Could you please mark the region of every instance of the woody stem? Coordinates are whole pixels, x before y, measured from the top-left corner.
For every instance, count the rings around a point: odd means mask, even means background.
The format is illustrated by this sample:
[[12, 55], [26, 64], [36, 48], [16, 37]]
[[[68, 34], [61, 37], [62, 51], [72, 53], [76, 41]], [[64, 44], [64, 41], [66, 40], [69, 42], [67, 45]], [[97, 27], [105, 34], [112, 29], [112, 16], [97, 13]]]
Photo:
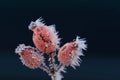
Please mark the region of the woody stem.
[[49, 64], [50, 68], [50, 69], [54, 69], [54, 63], [55, 65], [54, 60], [54, 55], [52, 54], [49, 55], [49, 59], [50, 65]]
[[49, 68], [44, 64], [43, 63], [40, 67], [41, 69], [49, 74]]
[[58, 65], [58, 67], [56, 71], [57, 72], [59, 72], [61, 69], [62, 68], [65, 66], [61, 63]]
[[57, 77], [54, 75], [52, 75], [51, 78], [53, 80], [57, 80]]
[[49, 63], [50, 69], [50, 73], [52, 80], [57, 80], [55, 73], [56, 73], [55, 67], [54, 54], [55, 53], [53, 53], [49, 55], [49, 59], [50, 65]]

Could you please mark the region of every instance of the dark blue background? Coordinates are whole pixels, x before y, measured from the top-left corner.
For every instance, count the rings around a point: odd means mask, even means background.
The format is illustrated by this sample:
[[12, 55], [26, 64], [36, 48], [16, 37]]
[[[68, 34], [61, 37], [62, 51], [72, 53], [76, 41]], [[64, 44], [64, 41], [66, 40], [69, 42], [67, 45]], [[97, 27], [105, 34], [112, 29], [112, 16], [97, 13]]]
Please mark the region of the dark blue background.
[[86, 38], [88, 46], [88, 50], [86, 51], [85, 52], [86, 57], [82, 57], [83, 62], [81, 64], [81, 68], [77, 67], [77, 70], [73, 70], [70, 66], [67, 70], [68, 73], [65, 73], [64, 76], [65, 78], [62, 80], [120, 80], [120, 1], [118, 0], [58, 0], [18, 0], [1, 0], [0, 3], [0, 80], [33, 80], [50, 80], [50, 76], [49, 78], [46, 73], [45, 74], [42, 70], [36, 69], [37, 70], [32, 70], [22, 65], [22, 64], [19, 59], [19, 56], [14, 53], [14, 51], [17, 45], [21, 43], [25, 43], [26, 45], [30, 45], [34, 46], [33, 42], [32, 41], [32, 32], [28, 30], [28, 26], [30, 22], [35, 20], [42, 16], [44, 19], [47, 25], [54, 24], [56, 24], [56, 28], [59, 32], [61, 39], [62, 37], [61, 45], [72, 40], [77, 36], [75, 35], [79, 35], [83, 38]]

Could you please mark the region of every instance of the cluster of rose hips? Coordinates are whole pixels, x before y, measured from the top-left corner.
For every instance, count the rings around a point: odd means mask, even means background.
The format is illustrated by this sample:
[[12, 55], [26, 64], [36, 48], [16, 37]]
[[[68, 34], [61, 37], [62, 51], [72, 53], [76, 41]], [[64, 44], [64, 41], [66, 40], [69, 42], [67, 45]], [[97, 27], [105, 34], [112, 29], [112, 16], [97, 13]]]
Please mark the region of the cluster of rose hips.
[[[32, 69], [39, 68], [45, 71], [51, 76], [52, 80], [61, 80], [62, 76], [61, 75], [62, 70], [64, 73], [64, 68], [67, 66], [73, 66], [71, 67], [75, 68], [75, 66], [79, 66], [81, 61], [80, 56], [84, 55], [83, 54], [82, 52], [84, 49], [85, 51], [87, 47], [85, 43], [86, 41], [84, 39], [80, 39], [80, 38], [78, 35], [75, 40], [67, 43], [61, 47], [59, 46], [60, 44], [60, 38], [58, 38], [58, 34], [55, 29], [55, 25], [52, 25], [48, 26], [44, 24], [42, 18], [38, 18], [35, 22], [32, 21], [29, 26], [29, 29], [33, 31], [33, 41], [36, 47], [36, 48], [29, 46], [24, 45], [26, 44], [21, 44], [16, 48], [15, 52], [19, 54], [21, 60], [24, 65]], [[45, 59], [44, 56], [46, 53], [49, 57], [49, 66], [46, 65], [44, 59]], [[56, 54], [56, 51], [58, 51], [57, 57], [59, 62], [59, 65], [55, 64], [55, 62], [54, 58]]]

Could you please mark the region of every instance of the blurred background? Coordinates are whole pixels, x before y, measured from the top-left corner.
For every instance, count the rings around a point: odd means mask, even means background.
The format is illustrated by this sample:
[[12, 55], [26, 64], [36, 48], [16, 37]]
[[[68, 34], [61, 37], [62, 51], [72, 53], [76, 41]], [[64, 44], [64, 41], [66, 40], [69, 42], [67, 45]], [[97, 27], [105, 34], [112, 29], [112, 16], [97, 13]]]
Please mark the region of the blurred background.
[[44, 20], [47, 25], [56, 24], [56, 30], [59, 31], [60, 37], [62, 38], [61, 42], [61, 46], [67, 42], [71, 41], [76, 38], [77, 35], [81, 36], [81, 38], [86, 38], [88, 46], [88, 50], [83, 53], [87, 56], [81, 57], [83, 61], [82, 62], [80, 67], [77, 67], [77, 70], [74, 70], [70, 67], [67, 68], [67, 73], [64, 74], [64, 78], [63, 80], [113, 80], [120, 80], [120, 1], [118, 0], [0, 0], [0, 54], [0, 80], [50, 80], [50, 78], [46, 73], [39, 69], [32, 70], [24, 66], [19, 59], [19, 56], [14, 52], [16, 47], [19, 44], [24, 43], [27, 45], [35, 46], [34, 45], [32, 41], [32, 31], [28, 30], [28, 26], [31, 21], [34, 21], [40, 17], [43, 17]]

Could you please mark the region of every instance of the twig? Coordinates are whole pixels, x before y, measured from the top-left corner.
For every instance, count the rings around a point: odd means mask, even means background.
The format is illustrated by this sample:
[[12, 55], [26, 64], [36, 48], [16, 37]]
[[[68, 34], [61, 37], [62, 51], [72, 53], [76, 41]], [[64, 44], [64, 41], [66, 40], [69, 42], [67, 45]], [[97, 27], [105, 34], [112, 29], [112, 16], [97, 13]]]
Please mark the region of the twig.
[[50, 64], [49, 63], [50, 69], [54, 69], [54, 63], [55, 65], [54, 61], [55, 63], [54, 58], [54, 56], [52, 52], [49, 56], [49, 60]]
[[48, 73], [49, 75], [49, 69], [45, 64], [41, 64], [40, 68], [44, 71]]
[[60, 63], [56, 70], [56, 72], [58, 72], [62, 70], [60, 69], [64, 67], [64, 65]]

